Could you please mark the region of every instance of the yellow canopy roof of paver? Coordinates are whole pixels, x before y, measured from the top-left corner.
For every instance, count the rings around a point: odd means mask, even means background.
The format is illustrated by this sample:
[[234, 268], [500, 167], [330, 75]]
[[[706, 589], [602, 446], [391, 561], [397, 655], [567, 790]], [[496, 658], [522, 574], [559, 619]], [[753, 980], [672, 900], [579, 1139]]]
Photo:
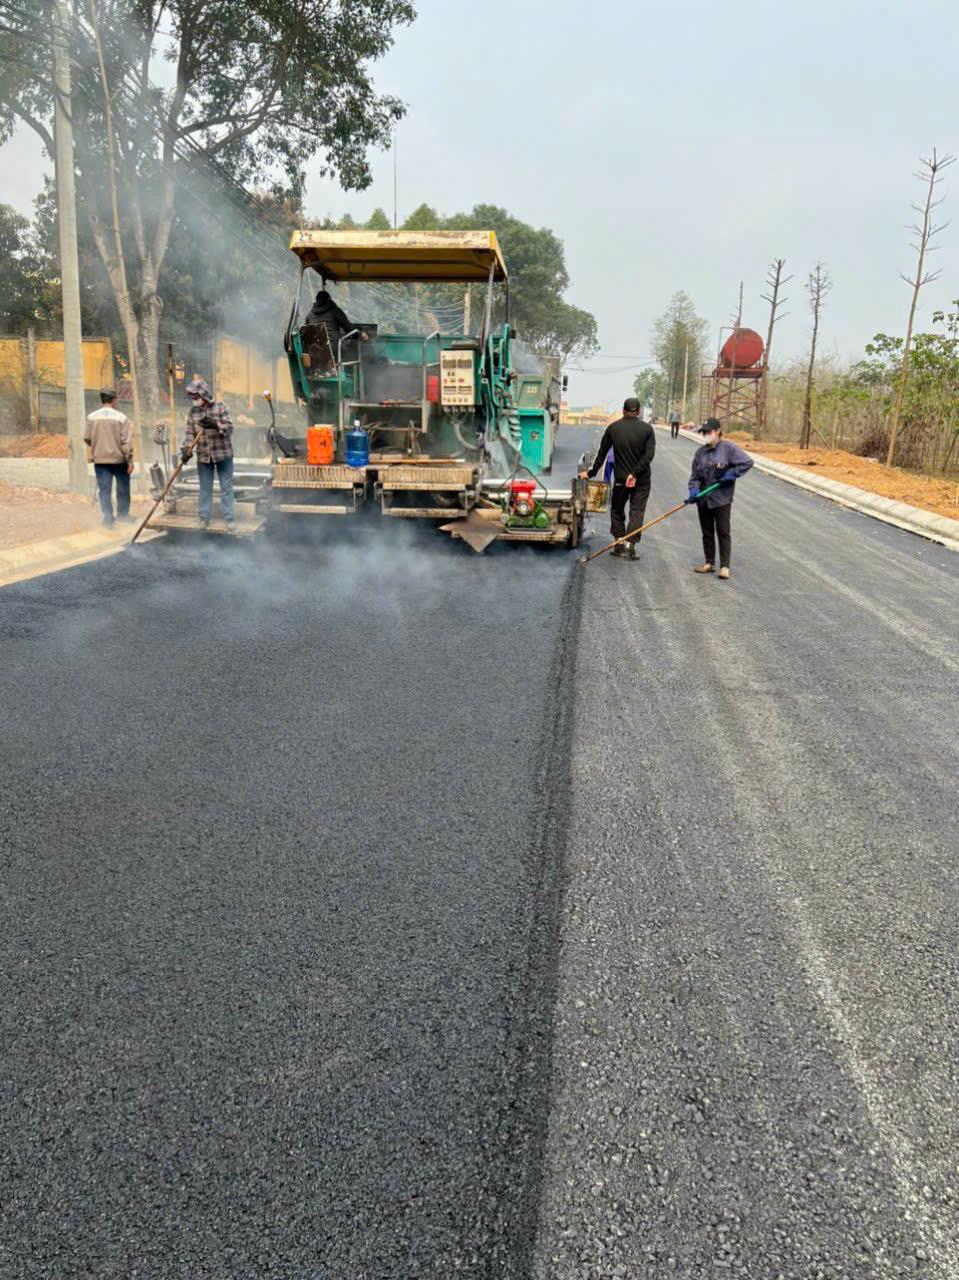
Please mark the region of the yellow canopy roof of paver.
[[494, 231], [346, 231], [302, 230], [293, 233], [290, 248], [304, 264], [334, 280], [471, 282], [488, 280], [492, 266], [495, 281], [507, 279], [507, 268]]

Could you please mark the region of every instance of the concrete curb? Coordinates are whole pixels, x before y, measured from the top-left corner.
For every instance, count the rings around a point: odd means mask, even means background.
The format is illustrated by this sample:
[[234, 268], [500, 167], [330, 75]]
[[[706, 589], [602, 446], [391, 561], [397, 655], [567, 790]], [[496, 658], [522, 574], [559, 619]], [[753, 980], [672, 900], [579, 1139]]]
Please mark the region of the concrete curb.
[[[806, 470], [751, 453], [756, 469], [815, 494], [825, 497], [838, 504], [938, 543], [954, 551], [959, 551], [959, 519], [952, 519], [824, 477], [810, 475]], [[702, 439], [694, 433], [682, 429], [681, 434], [695, 443]]]
[[[127, 548], [136, 525], [128, 525], [121, 531], [87, 531], [0, 550], [0, 588], [37, 577], [56, 572], [121, 552]], [[145, 542], [164, 535], [162, 531], [145, 530], [138, 542]]]
[[[69, 491], [69, 463], [67, 459], [38, 457], [34, 458], [6, 457], [0, 459], [0, 480], [13, 485], [45, 489], [55, 492]], [[95, 487], [93, 471], [89, 470], [91, 489]]]

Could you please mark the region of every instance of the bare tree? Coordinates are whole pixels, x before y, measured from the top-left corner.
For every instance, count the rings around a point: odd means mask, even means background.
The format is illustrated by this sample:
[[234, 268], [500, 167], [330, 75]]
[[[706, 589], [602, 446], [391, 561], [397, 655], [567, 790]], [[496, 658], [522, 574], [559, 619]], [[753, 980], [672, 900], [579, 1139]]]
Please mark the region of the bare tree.
[[935, 280], [940, 275], [939, 271], [927, 271], [925, 265], [927, 254], [934, 250], [932, 242], [947, 224], [933, 222], [933, 210], [942, 203], [942, 198], [935, 199], [935, 192], [943, 170], [954, 162], [955, 157], [951, 155], [939, 157], [934, 147], [930, 157], [920, 157], [920, 170], [914, 175], [924, 183], [926, 192], [924, 204], [911, 206], [922, 218], [921, 224], [913, 224], [911, 229], [917, 237], [912, 246], [917, 250], [916, 272], [912, 278], [901, 273], [901, 278], [912, 287], [911, 301], [902, 354], [902, 361], [891, 421], [886, 465], [893, 465], [898, 432], [909, 373], [909, 361], [914, 323], [919, 294], [923, 286]]
[[814, 271], [809, 274], [806, 287], [813, 316], [813, 324], [804, 402], [800, 448], [805, 449], [809, 447], [812, 428], [811, 404], [814, 378], [814, 370], [820, 318], [826, 295], [832, 287], [832, 281], [823, 263], [818, 261]]
[[767, 418], [768, 376], [770, 353], [775, 325], [781, 317], [778, 311], [788, 299], [779, 297], [780, 288], [790, 280], [792, 276], [783, 278], [782, 274], [785, 263], [785, 259], [777, 259], [772, 262], [767, 273], [766, 282], [769, 292], [760, 296], [770, 304], [770, 311], [764, 359], [763, 382], [760, 399], [758, 428], [760, 436], [765, 432]]

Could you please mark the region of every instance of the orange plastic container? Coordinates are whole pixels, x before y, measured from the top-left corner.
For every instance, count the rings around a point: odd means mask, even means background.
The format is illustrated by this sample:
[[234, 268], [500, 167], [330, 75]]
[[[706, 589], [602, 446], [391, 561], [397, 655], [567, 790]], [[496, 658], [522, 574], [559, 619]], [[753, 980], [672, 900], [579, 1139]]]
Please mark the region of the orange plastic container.
[[332, 426], [324, 425], [318, 425], [308, 428], [307, 435], [307, 462], [312, 465], [331, 465], [334, 460], [334, 436]]

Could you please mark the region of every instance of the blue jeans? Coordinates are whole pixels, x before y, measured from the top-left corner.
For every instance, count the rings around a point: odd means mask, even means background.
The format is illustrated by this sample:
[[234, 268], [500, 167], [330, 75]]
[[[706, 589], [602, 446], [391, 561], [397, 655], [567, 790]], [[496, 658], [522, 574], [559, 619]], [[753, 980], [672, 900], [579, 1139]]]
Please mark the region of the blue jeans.
[[211, 463], [197, 462], [200, 489], [198, 507], [199, 520], [204, 521], [211, 519], [213, 495], [214, 473], [219, 477], [221, 508], [224, 519], [231, 524], [235, 519], [235, 504], [233, 484], [233, 457]]
[[123, 518], [129, 514], [130, 502], [130, 478], [127, 463], [95, 464], [95, 472], [100, 508], [105, 523], [112, 524], [114, 517], [112, 500], [113, 482], [115, 478], [117, 491], [117, 516]]

